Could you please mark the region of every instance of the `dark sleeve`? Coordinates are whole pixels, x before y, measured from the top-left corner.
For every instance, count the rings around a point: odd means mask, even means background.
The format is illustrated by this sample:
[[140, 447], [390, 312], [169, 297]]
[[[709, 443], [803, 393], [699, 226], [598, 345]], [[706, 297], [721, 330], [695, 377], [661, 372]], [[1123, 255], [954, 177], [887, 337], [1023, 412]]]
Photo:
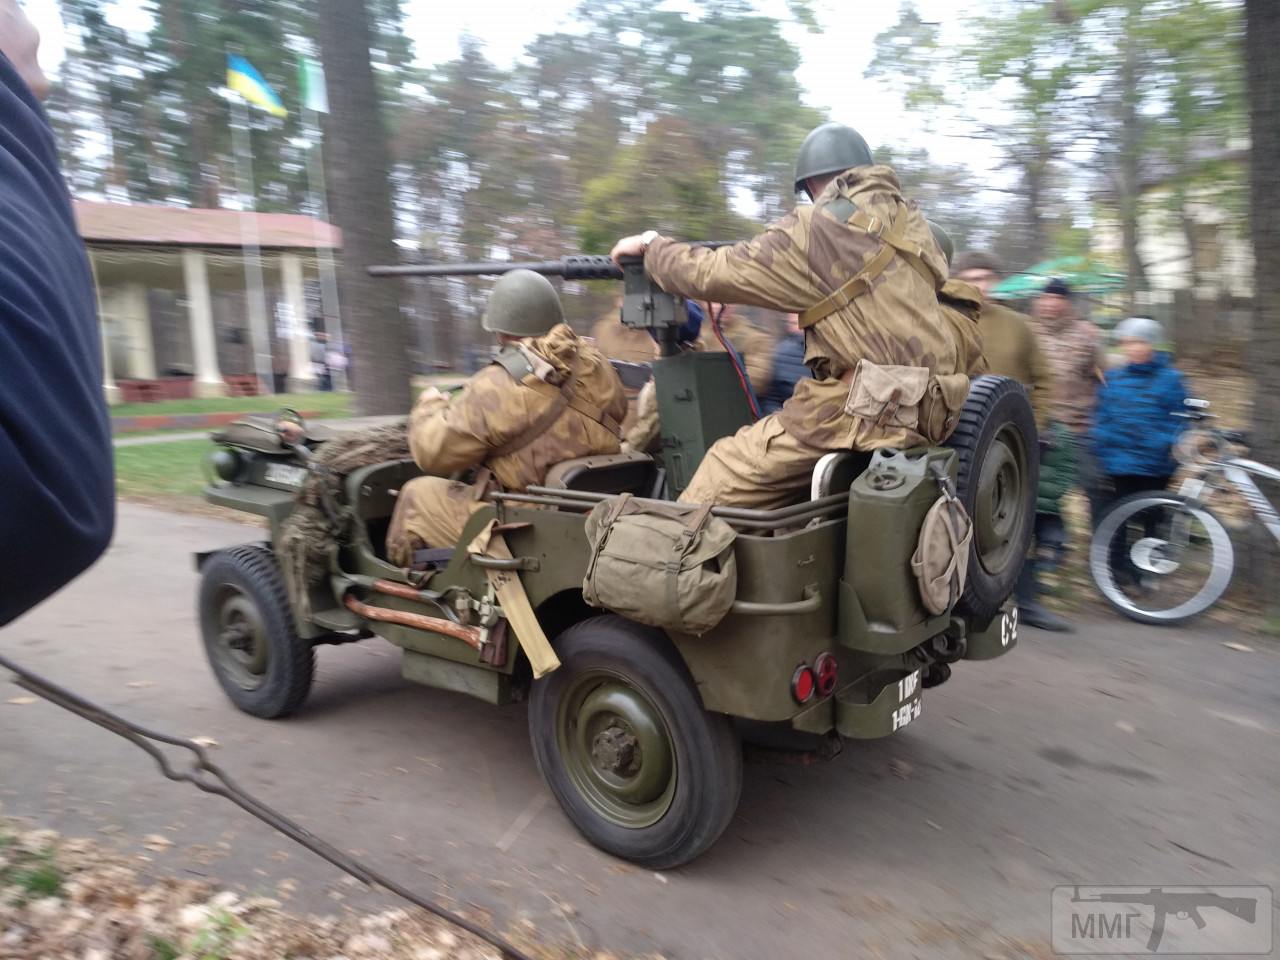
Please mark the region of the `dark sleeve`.
[[0, 626], [11, 621], [83, 571], [102, 553], [111, 537], [114, 519], [113, 465], [109, 426], [102, 392], [101, 347], [91, 272], [58, 163], [52, 132], [38, 103], [5, 57], [0, 54], [0, 364], [0, 617]]

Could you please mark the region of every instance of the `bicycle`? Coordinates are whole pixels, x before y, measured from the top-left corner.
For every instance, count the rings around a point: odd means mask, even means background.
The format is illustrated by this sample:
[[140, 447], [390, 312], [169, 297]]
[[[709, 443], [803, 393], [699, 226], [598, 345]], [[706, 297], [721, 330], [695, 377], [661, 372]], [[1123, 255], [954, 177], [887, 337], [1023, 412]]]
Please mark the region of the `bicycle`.
[[[1249, 446], [1245, 434], [1209, 425], [1188, 430], [1176, 446], [1175, 456], [1192, 469], [1176, 491], [1151, 491], [1134, 494], [1118, 502], [1099, 522], [1090, 546], [1090, 571], [1104, 598], [1119, 612], [1139, 622], [1161, 625], [1179, 624], [1204, 612], [1220, 599], [1234, 575], [1234, 549], [1226, 526], [1208, 506], [1217, 496], [1233, 487], [1253, 514], [1280, 543], [1280, 514], [1258, 487], [1255, 476], [1280, 483], [1280, 470], [1234, 454], [1231, 448]], [[1186, 400], [1187, 412], [1173, 414], [1199, 425], [1215, 418], [1206, 400]]]

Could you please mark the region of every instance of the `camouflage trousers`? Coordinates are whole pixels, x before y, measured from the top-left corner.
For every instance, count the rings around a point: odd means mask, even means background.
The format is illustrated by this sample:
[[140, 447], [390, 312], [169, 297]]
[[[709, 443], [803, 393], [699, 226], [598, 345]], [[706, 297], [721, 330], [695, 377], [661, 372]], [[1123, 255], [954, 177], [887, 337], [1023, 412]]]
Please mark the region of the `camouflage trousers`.
[[713, 444], [679, 499], [686, 503], [714, 503], [720, 505], [759, 509], [772, 509], [791, 504], [807, 497], [814, 466], [829, 450], [808, 444], [786, 431], [777, 414], [772, 414]]
[[455, 547], [470, 516], [487, 504], [483, 501], [475, 499], [475, 486], [438, 477], [422, 476], [409, 481], [400, 491], [387, 535], [387, 555], [391, 563], [406, 567], [411, 565], [414, 551], [426, 547]]

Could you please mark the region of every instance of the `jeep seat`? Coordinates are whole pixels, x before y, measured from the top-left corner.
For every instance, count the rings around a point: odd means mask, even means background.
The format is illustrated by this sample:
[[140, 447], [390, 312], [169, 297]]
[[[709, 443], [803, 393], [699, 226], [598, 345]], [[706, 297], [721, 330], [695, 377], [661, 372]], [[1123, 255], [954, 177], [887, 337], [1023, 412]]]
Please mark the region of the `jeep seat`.
[[818, 500], [834, 494], [848, 492], [853, 482], [870, 464], [873, 453], [860, 451], [837, 451], [825, 454], [814, 467], [811, 484], [811, 500]]
[[611, 494], [631, 493], [643, 497], [660, 497], [664, 476], [651, 456], [636, 452], [625, 452], [617, 454], [589, 456], [559, 462], [548, 471], [543, 487]]

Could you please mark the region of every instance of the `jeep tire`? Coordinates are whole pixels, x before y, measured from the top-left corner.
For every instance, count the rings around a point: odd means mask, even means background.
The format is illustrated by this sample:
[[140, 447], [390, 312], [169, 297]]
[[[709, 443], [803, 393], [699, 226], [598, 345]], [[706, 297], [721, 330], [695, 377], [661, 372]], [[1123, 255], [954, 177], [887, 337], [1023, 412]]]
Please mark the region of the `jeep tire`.
[[986, 375], [974, 379], [956, 429], [944, 445], [956, 451], [958, 459], [957, 494], [972, 519], [974, 527], [965, 589], [955, 610], [982, 622], [990, 619], [1013, 592], [1032, 541], [1039, 474], [1039, 446], [1033, 411], [1023, 385], [1010, 378]]
[[589, 841], [606, 852], [652, 869], [667, 869], [688, 862], [710, 847], [726, 828], [737, 808], [742, 782], [741, 745], [727, 717], [704, 710], [690, 675], [664, 634], [612, 614], [583, 621], [564, 631], [554, 643], [562, 666], [532, 685], [528, 717], [537, 767], [570, 820]]
[[311, 644], [297, 636], [287, 592], [276, 559], [269, 549], [245, 545], [221, 551], [211, 556], [203, 566], [198, 601], [198, 615], [206, 654], [219, 684], [237, 708], [252, 715], [269, 719], [284, 716], [298, 709], [307, 696], [313, 680], [314, 654]]

